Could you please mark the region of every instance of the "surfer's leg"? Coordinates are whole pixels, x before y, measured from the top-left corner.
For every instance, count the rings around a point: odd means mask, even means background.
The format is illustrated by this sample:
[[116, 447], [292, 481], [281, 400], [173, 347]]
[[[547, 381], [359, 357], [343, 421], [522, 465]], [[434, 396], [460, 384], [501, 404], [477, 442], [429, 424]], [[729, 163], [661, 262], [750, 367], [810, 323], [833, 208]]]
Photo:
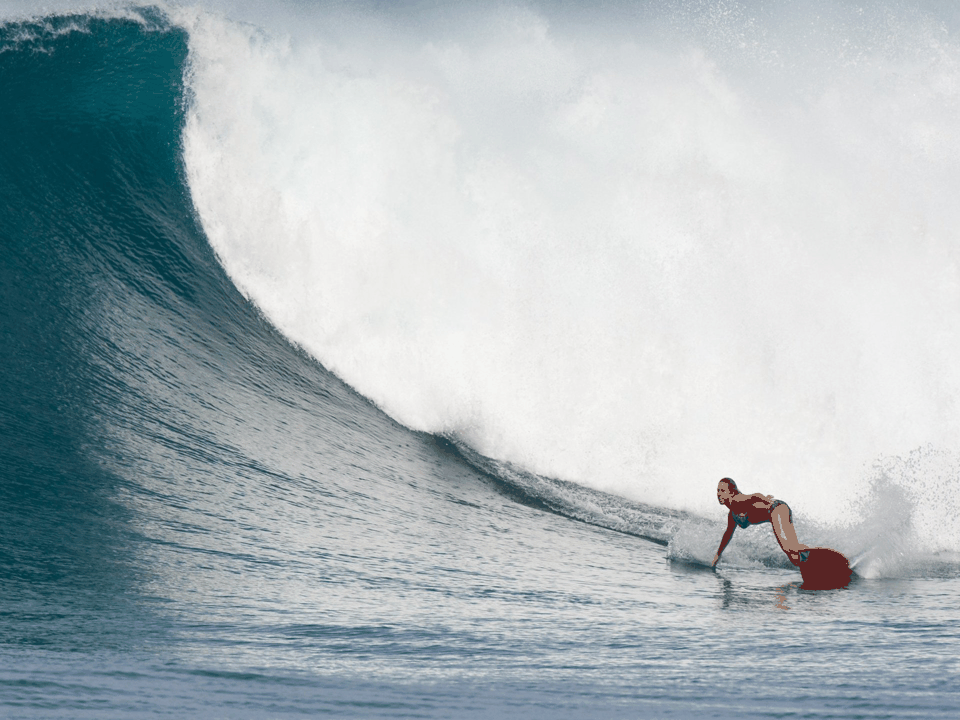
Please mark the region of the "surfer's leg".
[[792, 520], [792, 514], [786, 503], [779, 502], [771, 511], [771, 522], [777, 540], [782, 550], [794, 565], [798, 565], [802, 561], [800, 553], [810, 547], [799, 542]]

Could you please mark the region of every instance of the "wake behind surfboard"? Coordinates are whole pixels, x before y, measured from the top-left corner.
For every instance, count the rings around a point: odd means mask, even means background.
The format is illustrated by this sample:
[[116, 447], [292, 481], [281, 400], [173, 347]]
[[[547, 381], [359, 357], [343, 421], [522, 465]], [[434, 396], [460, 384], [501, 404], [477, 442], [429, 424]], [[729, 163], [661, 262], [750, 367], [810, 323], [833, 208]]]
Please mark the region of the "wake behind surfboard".
[[806, 561], [801, 561], [798, 567], [803, 579], [803, 583], [800, 587], [804, 590], [823, 590], [844, 588], [849, 585], [852, 572], [846, 557], [837, 551], [829, 548], [818, 547], [809, 549]]

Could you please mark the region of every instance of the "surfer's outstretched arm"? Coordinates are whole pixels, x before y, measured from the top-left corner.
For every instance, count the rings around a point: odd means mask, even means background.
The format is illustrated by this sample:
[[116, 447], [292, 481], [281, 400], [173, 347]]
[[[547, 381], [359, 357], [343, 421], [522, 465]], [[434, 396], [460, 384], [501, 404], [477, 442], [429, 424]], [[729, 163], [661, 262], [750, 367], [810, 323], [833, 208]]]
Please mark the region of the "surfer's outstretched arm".
[[732, 513], [728, 514], [728, 523], [727, 528], [721, 540], [719, 547], [713, 561], [712, 566], [716, 566], [725, 548], [731, 540], [737, 525], [733, 518]]

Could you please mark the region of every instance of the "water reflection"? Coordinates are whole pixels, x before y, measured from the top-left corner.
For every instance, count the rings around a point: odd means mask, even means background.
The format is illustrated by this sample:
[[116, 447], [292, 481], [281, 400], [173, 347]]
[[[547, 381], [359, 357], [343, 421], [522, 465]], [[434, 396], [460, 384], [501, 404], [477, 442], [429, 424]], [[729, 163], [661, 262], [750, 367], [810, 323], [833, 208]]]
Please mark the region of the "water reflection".
[[775, 599], [776, 597], [775, 608], [783, 610], [789, 610], [790, 608], [787, 602], [787, 591], [789, 584], [776, 589]]
[[799, 580], [772, 586], [746, 581], [735, 582], [725, 577], [718, 575], [718, 580], [720, 584], [720, 603], [721, 609], [755, 609], [772, 608], [781, 611], [791, 611], [790, 598], [795, 597], [800, 584]]

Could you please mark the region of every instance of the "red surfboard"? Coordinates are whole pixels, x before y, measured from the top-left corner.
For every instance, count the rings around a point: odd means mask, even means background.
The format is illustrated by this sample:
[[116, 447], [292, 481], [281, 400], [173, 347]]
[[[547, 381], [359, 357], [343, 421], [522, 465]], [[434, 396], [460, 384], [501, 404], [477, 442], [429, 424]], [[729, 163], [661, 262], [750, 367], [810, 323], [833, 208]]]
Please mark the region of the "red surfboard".
[[844, 588], [849, 584], [852, 572], [845, 556], [837, 551], [829, 548], [822, 547], [810, 548], [806, 560], [801, 561], [798, 567], [804, 580], [799, 589], [810, 590], [823, 590]]

